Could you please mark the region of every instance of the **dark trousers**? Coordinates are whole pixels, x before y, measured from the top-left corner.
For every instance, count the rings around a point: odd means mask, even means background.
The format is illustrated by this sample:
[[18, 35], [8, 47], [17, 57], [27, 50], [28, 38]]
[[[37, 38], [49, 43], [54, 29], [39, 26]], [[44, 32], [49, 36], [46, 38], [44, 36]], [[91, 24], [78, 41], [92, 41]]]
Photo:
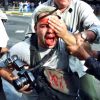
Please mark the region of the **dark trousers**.
[[0, 100], [6, 100], [6, 97], [3, 89], [1, 77], [0, 78]]

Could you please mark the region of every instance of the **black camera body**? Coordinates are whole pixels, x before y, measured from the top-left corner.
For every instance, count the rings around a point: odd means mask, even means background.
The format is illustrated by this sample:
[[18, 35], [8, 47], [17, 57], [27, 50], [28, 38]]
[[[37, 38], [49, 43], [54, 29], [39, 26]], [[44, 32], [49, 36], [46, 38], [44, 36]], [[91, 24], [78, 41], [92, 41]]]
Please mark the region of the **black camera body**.
[[19, 59], [18, 59], [17, 55], [14, 55], [10, 57], [8, 56], [7, 58], [4, 62], [5, 65], [9, 67], [12, 66], [18, 71], [24, 70], [25, 68], [23, 67], [28, 65], [27, 64], [23, 62]]
[[13, 80], [13, 86], [16, 87], [14, 88], [18, 90], [21, 89], [24, 85], [31, 84], [29, 85], [33, 84], [35, 79], [32, 72], [30, 70], [26, 69], [25, 70], [25, 66], [29, 66], [28, 65], [19, 59], [18, 59], [17, 55], [14, 55], [10, 57], [9, 55], [5, 61], [4, 60], [5, 65], [9, 67], [11, 66], [15, 67], [13, 68], [15, 69], [19, 72], [17, 74], [19, 78], [15, 80]]

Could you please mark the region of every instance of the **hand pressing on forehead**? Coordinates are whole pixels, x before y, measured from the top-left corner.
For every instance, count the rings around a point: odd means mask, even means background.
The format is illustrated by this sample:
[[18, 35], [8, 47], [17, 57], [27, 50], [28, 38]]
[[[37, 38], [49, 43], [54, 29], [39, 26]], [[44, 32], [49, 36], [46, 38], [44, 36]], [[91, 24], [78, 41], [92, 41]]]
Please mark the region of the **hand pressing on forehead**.
[[49, 16], [48, 22], [50, 27], [56, 32], [58, 37], [63, 38], [66, 34], [67, 33], [68, 33], [67, 27], [66, 26], [64, 22], [62, 22], [64, 21], [58, 18], [60, 17], [54, 16]]
[[50, 16], [48, 20], [49, 26], [50, 27], [53, 29], [58, 37], [63, 39], [64, 42], [68, 45], [75, 45], [76, 43], [76, 38], [67, 30], [67, 26], [65, 24], [63, 20], [59, 19], [59, 17], [55, 16]]

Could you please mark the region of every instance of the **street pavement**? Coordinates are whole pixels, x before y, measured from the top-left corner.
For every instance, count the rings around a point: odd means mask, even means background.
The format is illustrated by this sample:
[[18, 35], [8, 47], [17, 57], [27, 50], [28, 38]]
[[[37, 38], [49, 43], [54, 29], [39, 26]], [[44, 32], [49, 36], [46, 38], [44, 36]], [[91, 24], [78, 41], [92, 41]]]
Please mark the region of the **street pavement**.
[[16, 43], [21, 41], [25, 39], [25, 34], [27, 33], [31, 33], [32, 32], [31, 29], [31, 16], [21, 16], [11, 15], [7, 15], [8, 19], [9, 20], [5, 23], [5, 27], [9, 37], [10, 38], [8, 42], [8, 47], [10, 47], [14, 45]]
[[19, 13], [18, 8], [8, 7], [10, 8], [6, 11], [4, 11], [4, 8], [0, 8], [4, 13], [11, 15], [24, 16], [31, 16], [33, 11], [27, 12], [23, 11], [25, 12], [20, 12]]
[[7, 11], [4, 13], [11, 15], [24, 16], [31, 16], [32, 14], [32, 12], [24, 12], [22, 13], [18, 11]]

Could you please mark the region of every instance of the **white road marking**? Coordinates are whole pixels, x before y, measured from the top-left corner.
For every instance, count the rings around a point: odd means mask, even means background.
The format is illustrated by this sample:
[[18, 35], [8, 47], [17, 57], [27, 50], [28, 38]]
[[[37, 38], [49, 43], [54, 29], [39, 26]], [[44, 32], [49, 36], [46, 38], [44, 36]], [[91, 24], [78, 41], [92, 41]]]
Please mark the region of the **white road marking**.
[[15, 33], [24, 33], [26, 31], [24, 30], [16, 30]]

